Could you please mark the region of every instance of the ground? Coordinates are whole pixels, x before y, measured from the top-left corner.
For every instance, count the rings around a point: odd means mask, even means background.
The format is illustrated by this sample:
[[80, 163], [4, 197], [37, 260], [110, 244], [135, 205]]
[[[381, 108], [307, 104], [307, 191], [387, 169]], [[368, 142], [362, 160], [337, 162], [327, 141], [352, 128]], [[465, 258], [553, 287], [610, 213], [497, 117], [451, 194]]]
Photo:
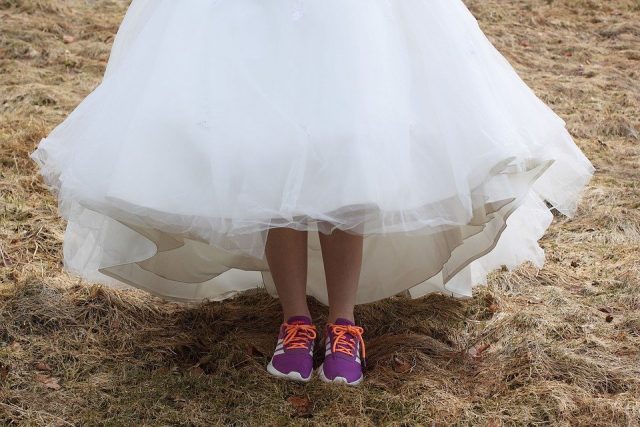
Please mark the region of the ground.
[[[487, 35], [537, 94], [560, 115], [597, 170], [573, 219], [558, 215], [541, 242], [548, 259], [542, 270], [526, 264], [514, 271], [495, 271], [486, 287], [476, 287], [473, 299], [461, 300], [435, 295], [413, 300], [396, 298], [356, 307], [357, 320], [365, 327], [369, 367], [363, 388], [330, 387], [316, 381], [304, 386], [269, 377], [264, 368], [272, 351], [281, 314], [277, 301], [264, 292], [247, 293], [236, 299], [190, 307], [162, 301], [141, 292], [124, 292], [89, 284], [61, 272], [63, 221], [57, 215], [56, 199], [45, 188], [28, 153], [100, 82], [114, 35], [128, 2], [119, 0], [0, 0], [0, 425], [317, 425], [624, 425], [640, 425], [640, 119], [640, 3], [636, 0], [470, 0], [466, 1]], [[311, 300], [313, 319], [321, 325], [325, 318], [324, 308]]]

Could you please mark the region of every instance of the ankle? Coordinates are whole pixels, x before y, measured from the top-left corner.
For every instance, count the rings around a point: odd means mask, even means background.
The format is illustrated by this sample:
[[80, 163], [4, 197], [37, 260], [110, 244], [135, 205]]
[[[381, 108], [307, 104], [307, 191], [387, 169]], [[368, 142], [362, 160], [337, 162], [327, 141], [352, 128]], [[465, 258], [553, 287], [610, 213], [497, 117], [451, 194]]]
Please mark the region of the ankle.
[[354, 314], [353, 312], [349, 312], [343, 313], [338, 312], [336, 313], [330, 313], [327, 319], [327, 323], [335, 323], [335, 322], [337, 318], [341, 318], [349, 320], [355, 323], [355, 319]]
[[283, 323], [287, 321], [290, 318], [294, 316], [305, 316], [309, 318], [310, 319], [312, 319], [310, 312], [308, 310], [306, 311], [302, 310], [300, 311], [295, 311], [287, 312], [283, 313]]

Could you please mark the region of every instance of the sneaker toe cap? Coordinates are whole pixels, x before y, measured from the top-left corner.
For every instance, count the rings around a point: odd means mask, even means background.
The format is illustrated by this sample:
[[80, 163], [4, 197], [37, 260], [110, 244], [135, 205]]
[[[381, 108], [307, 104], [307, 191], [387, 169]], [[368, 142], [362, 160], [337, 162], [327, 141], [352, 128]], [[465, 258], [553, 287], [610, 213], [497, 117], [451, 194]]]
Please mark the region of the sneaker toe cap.
[[295, 371], [301, 374], [305, 378], [309, 377], [313, 369], [313, 359], [310, 357], [305, 357], [302, 355], [293, 353], [291, 354], [282, 354], [277, 356], [272, 359], [272, 365], [280, 372], [284, 374], [288, 374]]
[[361, 378], [362, 374], [362, 370], [360, 364], [355, 361], [336, 357], [327, 357], [323, 364], [323, 371], [326, 378], [333, 380], [338, 377], [346, 379], [348, 383], [354, 382]]

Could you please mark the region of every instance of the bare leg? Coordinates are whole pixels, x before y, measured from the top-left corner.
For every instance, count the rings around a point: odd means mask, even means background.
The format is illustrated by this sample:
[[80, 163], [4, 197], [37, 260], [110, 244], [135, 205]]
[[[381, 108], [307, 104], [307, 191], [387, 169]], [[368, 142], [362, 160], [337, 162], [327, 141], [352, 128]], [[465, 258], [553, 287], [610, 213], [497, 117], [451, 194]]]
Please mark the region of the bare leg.
[[320, 241], [327, 285], [329, 304], [329, 313], [328, 322], [333, 323], [338, 316], [354, 321], [354, 307], [362, 263], [363, 243], [363, 236], [351, 234], [337, 229], [330, 235], [319, 232]]
[[265, 253], [270, 271], [273, 277], [283, 311], [285, 322], [290, 316], [301, 315], [310, 316], [306, 296], [307, 264], [307, 244], [308, 232], [300, 231], [289, 228], [279, 227], [281, 228], [270, 228], [265, 249]]

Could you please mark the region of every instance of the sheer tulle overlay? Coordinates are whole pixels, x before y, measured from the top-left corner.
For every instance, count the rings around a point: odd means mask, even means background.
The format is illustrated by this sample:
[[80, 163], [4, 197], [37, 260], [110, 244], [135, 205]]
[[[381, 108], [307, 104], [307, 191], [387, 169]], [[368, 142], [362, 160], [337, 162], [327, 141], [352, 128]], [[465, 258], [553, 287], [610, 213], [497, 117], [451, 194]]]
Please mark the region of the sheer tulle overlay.
[[457, 0], [184, 0], [134, 0], [117, 34], [103, 81], [31, 154], [58, 200], [61, 214], [68, 222], [63, 246], [66, 271], [113, 286], [140, 288], [169, 299], [192, 302], [223, 299], [250, 288], [263, 287], [277, 296], [264, 254], [268, 229], [282, 226], [309, 231], [309, 268], [307, 292], [324, 304], [328, 303], [318, 233], [339, 229], [364, 235], [364, 256], [357, 303], [372, 302], [407, 290], [412, 298], [439, 291], [461, 297], [470, 296], [473, 286], [485, 282], [487, 273], [502, 265], [514, 267], [528, 260], [542, 266], [544, 255], [537, 242], [552, 221], [549, 205], [570, 216], [574, 214], [581, 192], [593, 174], [593, 167], [573, 141], [562, 120], [532, 92], [487, 39], [464, 4]]

